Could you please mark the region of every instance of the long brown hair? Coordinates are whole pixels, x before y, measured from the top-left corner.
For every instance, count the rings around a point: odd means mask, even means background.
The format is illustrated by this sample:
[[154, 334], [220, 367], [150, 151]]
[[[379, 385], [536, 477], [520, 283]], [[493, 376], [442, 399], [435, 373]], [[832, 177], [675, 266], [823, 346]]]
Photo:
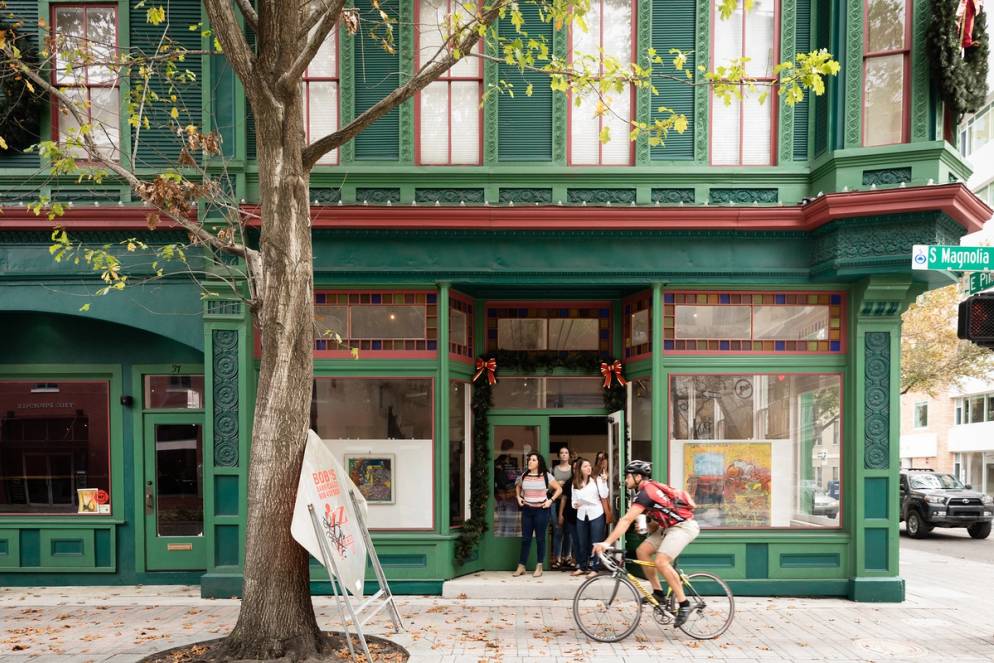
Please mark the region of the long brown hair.
[[[592, 467], [592, 475], [596, 476], [600, 476], [600, 468], [602, 460], [608, 460], [608, 456], [606, 452], [600, 451], [596, 454], [594, 463]], [[608, 474], [608, 468], [605, 468], [603, 473]]]
[[585, 481], [583, 481], [582, 466], [585, 463], [590, 463], [590, 461], [583, 458], [579, 458], [574, 462], [572, 482], [575, 489], [581, 489], [590, 481], [595, 479], [593, 472], [593, 465], [591, 465], [592, 469], [591, 476]]

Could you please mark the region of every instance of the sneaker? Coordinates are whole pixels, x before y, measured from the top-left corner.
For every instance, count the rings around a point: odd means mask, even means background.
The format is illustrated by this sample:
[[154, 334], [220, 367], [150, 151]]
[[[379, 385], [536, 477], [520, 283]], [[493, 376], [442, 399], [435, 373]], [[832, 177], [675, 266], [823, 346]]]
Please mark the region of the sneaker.
[[689, 605], [685, 606], [679, 606], [674, 620], [674, 627], [677, 628], [685, 624], [688, 619], [691, 609]]

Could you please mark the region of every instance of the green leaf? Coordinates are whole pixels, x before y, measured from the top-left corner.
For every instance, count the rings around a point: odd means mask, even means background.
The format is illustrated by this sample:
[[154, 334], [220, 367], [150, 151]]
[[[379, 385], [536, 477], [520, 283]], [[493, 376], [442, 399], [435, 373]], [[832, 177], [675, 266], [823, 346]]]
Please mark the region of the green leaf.
[[87, 312], [90, 310], [91, 304], [89, 303], [84, 303], [79, 309], [80, 312]]

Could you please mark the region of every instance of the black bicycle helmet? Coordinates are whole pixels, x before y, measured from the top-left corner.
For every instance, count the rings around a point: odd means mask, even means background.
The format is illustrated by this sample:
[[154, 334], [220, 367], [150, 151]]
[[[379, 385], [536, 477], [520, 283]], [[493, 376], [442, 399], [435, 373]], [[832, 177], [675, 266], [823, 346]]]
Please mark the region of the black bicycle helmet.
[[652, 463], [641, 460], [632, 460], [625, 466], [625, 474], [638, 474], [647, 479], [652, 477]]

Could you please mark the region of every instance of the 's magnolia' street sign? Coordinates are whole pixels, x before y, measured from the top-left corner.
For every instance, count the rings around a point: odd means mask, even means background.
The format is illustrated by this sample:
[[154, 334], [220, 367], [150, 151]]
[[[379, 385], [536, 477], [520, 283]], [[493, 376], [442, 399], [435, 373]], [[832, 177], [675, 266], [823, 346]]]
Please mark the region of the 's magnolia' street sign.
[[919, 270], [981, 271], [994, 269], [994, 248], [935, 245], [914, 245], [912, 256], [912, 269]]

